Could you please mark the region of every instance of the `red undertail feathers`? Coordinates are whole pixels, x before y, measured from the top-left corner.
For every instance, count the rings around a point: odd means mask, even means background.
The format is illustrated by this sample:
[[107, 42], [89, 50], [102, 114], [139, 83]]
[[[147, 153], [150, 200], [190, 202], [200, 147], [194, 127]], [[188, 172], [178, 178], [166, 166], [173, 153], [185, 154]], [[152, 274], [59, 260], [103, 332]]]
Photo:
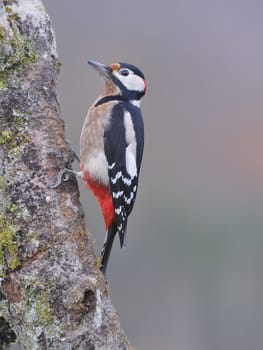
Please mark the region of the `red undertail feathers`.
[[[88, 173], [84, 171], [84, 174], [83, 179], [87, 186], [92, 192], [97, 199], [101, 208], [105, 223], [106, 230], [108, 231], [110, 225], [114, 222], [115, 216], [113, 203], [112, 198], [109, 187], [103, 185], [97, 181], [92, 179]], [[83, 165], [81, 168], [82, 168], [83, 171]]]

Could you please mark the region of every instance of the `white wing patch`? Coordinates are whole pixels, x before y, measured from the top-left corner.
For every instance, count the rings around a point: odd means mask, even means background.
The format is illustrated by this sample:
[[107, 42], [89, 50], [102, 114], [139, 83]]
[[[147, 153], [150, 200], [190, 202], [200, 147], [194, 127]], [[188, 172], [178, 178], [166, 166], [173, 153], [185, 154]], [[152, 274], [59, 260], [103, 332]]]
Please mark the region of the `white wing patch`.
[[133, 151], [132, 151], [130, 146], [129, 145], [126, 149], [126, 169], [129, 175], [133, 178], [136, 176], [137, 176], [137, 171], [136, 160]]
[[137, 174], [136, 153], [136, 148], [137, 148], [135, 132], [133, 124], [130, 113], [126, 110], [124, 113], [124, 118], [125, 136], [126, 142], [128, 145], [126, 148], [126, 169], [128, 174], [133, 178], [138, 175]]

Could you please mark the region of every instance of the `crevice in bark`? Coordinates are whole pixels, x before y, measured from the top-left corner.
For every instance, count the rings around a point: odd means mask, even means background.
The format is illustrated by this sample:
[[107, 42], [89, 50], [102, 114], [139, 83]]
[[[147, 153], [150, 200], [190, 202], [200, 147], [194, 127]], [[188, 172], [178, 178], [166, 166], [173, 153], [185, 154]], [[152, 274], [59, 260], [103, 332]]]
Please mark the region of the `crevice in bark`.
[[8, 346], [11, 343], [15, 342], [16, 338], [16, 336], [9, 324], [3, 317], [0, 317], [0, 349], [3, 349], [4, 346]]

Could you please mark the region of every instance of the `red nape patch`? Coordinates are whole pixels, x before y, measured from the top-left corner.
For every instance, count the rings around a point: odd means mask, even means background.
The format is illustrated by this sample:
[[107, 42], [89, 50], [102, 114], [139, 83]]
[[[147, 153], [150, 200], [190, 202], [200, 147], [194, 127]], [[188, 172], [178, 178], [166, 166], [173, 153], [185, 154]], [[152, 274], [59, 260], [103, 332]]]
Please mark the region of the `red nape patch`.
[[96, 181], [92, 180], [88, 173], [84, 171], [83, 170], [83, 166], [81, 166], [81, 170], [84, 172], [83, 179], [88, 187], [97, 199], [101, 208], [105, 223], [106, 229], [107, 230], [114, 220], [115, 219], [114, 208], [112, 198], [108, 187], [101, 184]]

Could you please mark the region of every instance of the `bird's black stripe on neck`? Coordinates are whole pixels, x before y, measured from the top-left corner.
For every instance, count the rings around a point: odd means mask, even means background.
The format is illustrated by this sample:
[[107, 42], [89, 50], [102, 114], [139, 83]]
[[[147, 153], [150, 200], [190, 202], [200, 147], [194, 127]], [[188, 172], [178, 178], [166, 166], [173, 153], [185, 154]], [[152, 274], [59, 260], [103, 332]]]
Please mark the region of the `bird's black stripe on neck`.
[[95, 105], [95, 107], [96, 107], [105, 103], [112, 101], [124, 101], [124, 98], [122, 96], [118, 95], [108, 95], [110, 96], [106, 96], [100, 99]]

